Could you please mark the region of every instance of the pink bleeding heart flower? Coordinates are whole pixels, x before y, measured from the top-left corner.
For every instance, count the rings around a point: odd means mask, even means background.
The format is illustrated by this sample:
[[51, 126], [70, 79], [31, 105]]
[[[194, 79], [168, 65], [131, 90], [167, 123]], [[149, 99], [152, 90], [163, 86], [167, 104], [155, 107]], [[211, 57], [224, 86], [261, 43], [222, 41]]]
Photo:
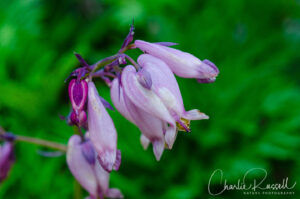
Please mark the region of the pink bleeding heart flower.
[[111, 118], [105, 108], [103, 104], [96, 88], [93, 82], [89, 82], [88, 85], [88, 126], [89, 130], [90, 138], [98, 154], [98, 159], [100, 163], [105, 170], [109, 172], [113, 169], [118, 170], [121, 160], [121, 155], [119, 150], [117, 150], [117, 135], [115, 127]]
[[[179, 130], [190, 131], [190, 120], [208, 119], [208, 116], [195, 109], [190, 111], [185, 111], [180, 91], [176, 80], [170, 68], [162, 61], [150, 55], [143, 54], [138, 59], [138, 64], [143, 68], [138, 72], [136, 72], [135, 68], [131, 66], [125, 67], [122, 74], [122, 84], [125, 94], [128, 98], [135, 106], [153, 116], [163, 121], [165, 140], [169, 148], [172, 148], [174, 142], [176, 137], [176, 131], [173, 130], [176, 125]], [[145, 81], [141, 81], [140, 75], [141, 71], [145, 71], [142, 79], [149, 78], [149, 73], [151, 80], [151, 87], [145, 86], [144, 82], [150, 82], [150, 80]], [[128, 106], [126, 102], [126, 97], [124, 103]], [[131, 110], [127, 107], [130, 113]]]
[[74, 124], [75, 124], [79, 126], [83, 126], [86, 122], [87, 118], [85, 110], [85, 106], [87, 98], [88, 90], [88, 85], [86, 81], [84, 80], [82, 80], [72, 79], [69, 84], [68, 93], [69, 91], [69, 97], [71, 101], [72, 107], [72, 111], [70, 115], [70, 119], [73, 125]]
[[100, 198], [102, 199], [106, 197], [111, 198], [123, 198], [121, 192], [117, 189], [109, 189], [109, 173], [102, 168], [98, 161], [96, 161], [97, 154], [90, 140], [82, 141], [79, 135], [73, 135], [69, 140], [68, 144], [67, 155], [67, 163], [69, 168], [71, 172], [84, 189], [90, 194], [89, 198], [94, 199]]
[[211, 61], [207, 60], [202, 61], [196, 57], [189, 53], [183, 52], [179, 50], [165, 46], [157, 44], [139, 40], [135, 40], [135, 44], [137, 48], [141, 49], [142, 51], [160, 59], [166, 63], [175, 74], [181, 77], [188, 78], [195, 78], [201, 83], [210, 83], [215, 81], [216, 77], [219, 73], [218, 69]]
[[155, 156], [157, 160], [160, 160], [162, 154], [165, 146], [164, 131], [165, 133], [167, 127], [163, 125], [168, 125], [164, 121], [156, 117], [155, 117], [141, 109], [131, 102], [124, 92], [122, 87], [119, 86], [119, 81], [116, 77], [113, 81], [111, 85], [111, 98], [117, 110], [126, 118], [138, 127], [142, 133], [141, 138], [141, 142], [145, 150], [147, 148], [150, 142], [152, 143]]
[[[144, 83], [141, 80], [140, 75], [141, 71], [137, 72], [133, 66], [129, 65], [124, 68], [122, 72], [122, 85], [125, 93], [128, 98], [135, 106], [156, 118], [163, 121], [164, 131], [165, 137], [171, 139], [166, 139], [166, 142], [169, 148], [172, 148], [176, 135], [176, 122], [160, 98], [153, 90], [153, 85], [152, 85], [150, 90], [149, 87], [145, 87]], [[153, 79], [151, 83], [153, 84]], [[140, 70], [144, 70], [143, 68]], [[151, 76], [152, 78], [152, 73]], [[149, 82], [151, 81], [146, 81]]]
[[0, 147], [0, 183], [6, 178], [15, 160], [13, 142], [7, 141], [1, 146]]
[[[191, 120], [195, 120], [208, 119], [208, 116], [201, 112], [195, 109], [189, 111], [185, 111], [185, 110], [180, 90], [176, 79], [169, 67], [161, 60], [147, 54], [139, 55], [138, 61], [139, 65], [150, 74], [152, 78], [153, 86], [152, 90], [158, 95], [165, 105], [170, 113], [180, 125], [181, 123], [180, 119]], [[184, 124], [182, 127], [185, 128]], [[188, 131], [187, 129], [184, 130]]]

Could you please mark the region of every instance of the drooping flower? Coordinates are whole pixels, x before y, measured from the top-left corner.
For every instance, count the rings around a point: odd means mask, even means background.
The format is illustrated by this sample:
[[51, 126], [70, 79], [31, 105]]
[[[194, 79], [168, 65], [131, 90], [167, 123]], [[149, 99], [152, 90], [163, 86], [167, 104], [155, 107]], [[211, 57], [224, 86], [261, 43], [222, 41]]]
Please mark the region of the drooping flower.
[[111, 118], [105, 108], [103, 104], [96, 88], [93, 82], [89, 82], [88, 85], [88, 126], [89, 130], [90, 138], [93, 144], [98, 155], [98, 159], [100, 163], [105, 170], [109, 172], [113, 169], [118, 170], [121, 160], [121, 155], [119, 150], [117, 150], [117, 135], [115, 127]]
[[[144, 83], [140, 83], [140, 76], [136, 70], [133, 66], [129, 65], [124, 68], [122, 74], [122, 84], [124, 92], [130, 101], [136, 106], [140, 109], [146, 112], [152, 116], [158, 119], [163, 121], [164, 125], [164, 132], [166, 139], [167, 144], [171, 149], [174, 141], [175, 141], [176, 133], [176, 122], [160, 98], [153, 90], [153, 85], [152, 85], [150, 89], [144, 87]], [[143, 70], [145, 69], [140, 69]], [[152, 83], [153, 84], [153, 80]]]
[[138, 63], [142, 68], [138, 71], [132, 66], [127, 66], [123, 69], [121, 81], [122, 84], [120, 88], [119, 85], [118, 80], [115, 79], [112, 84], [111, 91], [112, 100], [118, 110], [130, 121], [138, 126], [143, 134], [141, 138], [142, 143], [146, 146], [150, 140], [153, 144], [156, 157], [158, 160], [163, 150], [163, 142], [162, 135], [169, 149], [172, 147], [176, 137], [176, 127], [180, 130], [190, 131], [189, 125], [189, 121], [192, 120], [209, 119], [206, 115], [197, 110], [185, 111], [180, 91], [176, 80], [172, 72], [164, 62], [150, 55], [143, 54], [138, 59]]
[[183, 52], [179, 50], [162, 45], [157, 44], [139, 40], [135, 40], [135, 45], [144, 52], [160, 59], [166, 63], [175, 74], [181, 77], [188, 78], [195, 78], [201, 83], [210, 83], [215, 81], [216, 77], [219, 73], [218, 69], [211, 61], [207, 60], [202, 61], [196, 57], [189, 53]]
[[79, 135], [73, 135], [69, 140], [68, 144], [67, 155], [67, 163], [69, 168], [71, 172], [84, 189], [88, 191], [91, 199], [95, 199], [99, 198], [103, 199], [104, 197], [113, 198], [123, 198], [121, 192], [117, 189], [109, 189], [109, 172], [105, 171], [96, 159], [97, 158], [97, 154], [90, 140], [82, 141]]
[[163, 120], [153, 116], [138, 107], [131, 102], [124, 92], [122, 87], [119, 86], [119, 81], [116, 77], [113, 81], [111, 85], [111, 98], [117, 110], [126, 118], [138, 127], [142, 133], [141, 138], [141, 142], [145, 150], [148, 146], [150, 141], [153, 145], [153, 149], [156, 159], [160, 160], [162, 154], [164, 149], [165, 144], [164, 133], [166, 130]]
[[4, 142], [3, 146], [0, 146], [0, 183], [6, 178], [11, 168], [11, 167], [15, 160], [13, 142], [9, 141], [5, 141], [7, 142]]

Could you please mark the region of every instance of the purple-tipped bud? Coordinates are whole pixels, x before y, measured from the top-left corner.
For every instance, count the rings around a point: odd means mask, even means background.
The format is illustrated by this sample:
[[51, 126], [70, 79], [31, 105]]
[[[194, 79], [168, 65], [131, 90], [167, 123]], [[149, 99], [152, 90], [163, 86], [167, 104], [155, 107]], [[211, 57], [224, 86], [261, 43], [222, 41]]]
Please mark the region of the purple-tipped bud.
[[216, 66], [209, 61], [203, 62], [201, 60], [189, 53], [183, 52], [179, 50], [153, 43], [151, 43], [139, 40], [136, 40], [135, 43], [136, 47], [149, 54], [164, 61], [172, 71], [172, 72], [181, 77], [187, 78], [206, 79], [215, 79], [219, 72]]
[[141, 85], [145, 88], [147, 89], [151, 89], [152, 83], [152, 79], [150, 73], [143, 69], [142, 69], [140, 70], [139, 70], [137, 74], [138, 76], [138, 80]]
[[86, 81], [84, 80], [76, 81], [78, 80], [72, 79], [69, 84], [69, 89], [68, 87], [69, 95], [72, 104], [72, 108], [76, 111], [85, 109], [84, 108], [87, 97], [88, 91], [88, 85]]
[[6, 178], [11, 168], [11, 167], [15, 160], [14, 152], [13, 147], [13, 143], [11, 142], [5, 142], [3, 146], [0, 146], [0, 183]]

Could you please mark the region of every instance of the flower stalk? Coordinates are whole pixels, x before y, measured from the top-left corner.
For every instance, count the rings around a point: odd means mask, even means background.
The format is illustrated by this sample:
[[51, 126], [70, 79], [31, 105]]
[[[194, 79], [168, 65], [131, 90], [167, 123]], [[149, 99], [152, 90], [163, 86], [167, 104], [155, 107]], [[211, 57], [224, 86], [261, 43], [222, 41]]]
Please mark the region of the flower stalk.
[[[57, 150], [64, 152], [68, 151], [67, 150], [67, 146], [63, 144], [47, 140], [43, 139], [26, 136], [20, 135], [14, 135], [14, 140], [17, 142], [23, 142], [37, 145], [46, 147]], [[4, 129], [0, 127], [0, 135], [2, 138], [5, 134], [5, 133]]]

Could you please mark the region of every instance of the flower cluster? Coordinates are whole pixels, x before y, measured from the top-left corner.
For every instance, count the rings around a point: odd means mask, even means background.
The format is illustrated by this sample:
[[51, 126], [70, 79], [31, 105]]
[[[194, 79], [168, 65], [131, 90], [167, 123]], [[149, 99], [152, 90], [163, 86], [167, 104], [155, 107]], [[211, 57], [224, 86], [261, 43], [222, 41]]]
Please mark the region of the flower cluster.
[[[138, 40], [133, 41], [134, 29], [132, 25], [130, 31], [121, 48], [117, 54], [99, 61], [91, 66], [78, 54], [75, 54], [82, 66], [70, 74], [76, 77], [69, 82], [69, 95], [72, 106], [72, 110], [68, 118], [68, 123], [77, 126], [81, 136], [75, 134], [69, 139], [67, 155], [67, 162], [71, 171], [80, 184], [89, 192], [91, 198], [119, 198], [123, 197], [119, 190], [109, 188], [109, 171], [118, 170], [121, 162], [121, 152], [117, 148], [117, 133], [113, 122], [106, 109], [111, 107], [109, 103], [100, 96], [92, 78], [102, 78], [110, 88], [111, 98], [116, 109], [128, 120], [138, 127], [141, 132], [141, 144], [146, 149], [151, 142], [155, 158], [159, 161], [165, 148], [172, 149], [178, 131], [190, 132], [190, 121], [208, 119], [208, 116], [196, 109], [186, 111], [178, 84], [174, 75], [185, 78], [195, 78], [200, 83], [209, 83], [214, 82], [219, 72], [218, 68], [208, 60], [203, 61], [188, 53], [169, 47], [177, 44], [166, 42], [154, 43]], [[144, 52], [135, 61], [124, 52], [128, 50], [137, 48]], [[85, 135], [83, 129], [87, 130]]]

